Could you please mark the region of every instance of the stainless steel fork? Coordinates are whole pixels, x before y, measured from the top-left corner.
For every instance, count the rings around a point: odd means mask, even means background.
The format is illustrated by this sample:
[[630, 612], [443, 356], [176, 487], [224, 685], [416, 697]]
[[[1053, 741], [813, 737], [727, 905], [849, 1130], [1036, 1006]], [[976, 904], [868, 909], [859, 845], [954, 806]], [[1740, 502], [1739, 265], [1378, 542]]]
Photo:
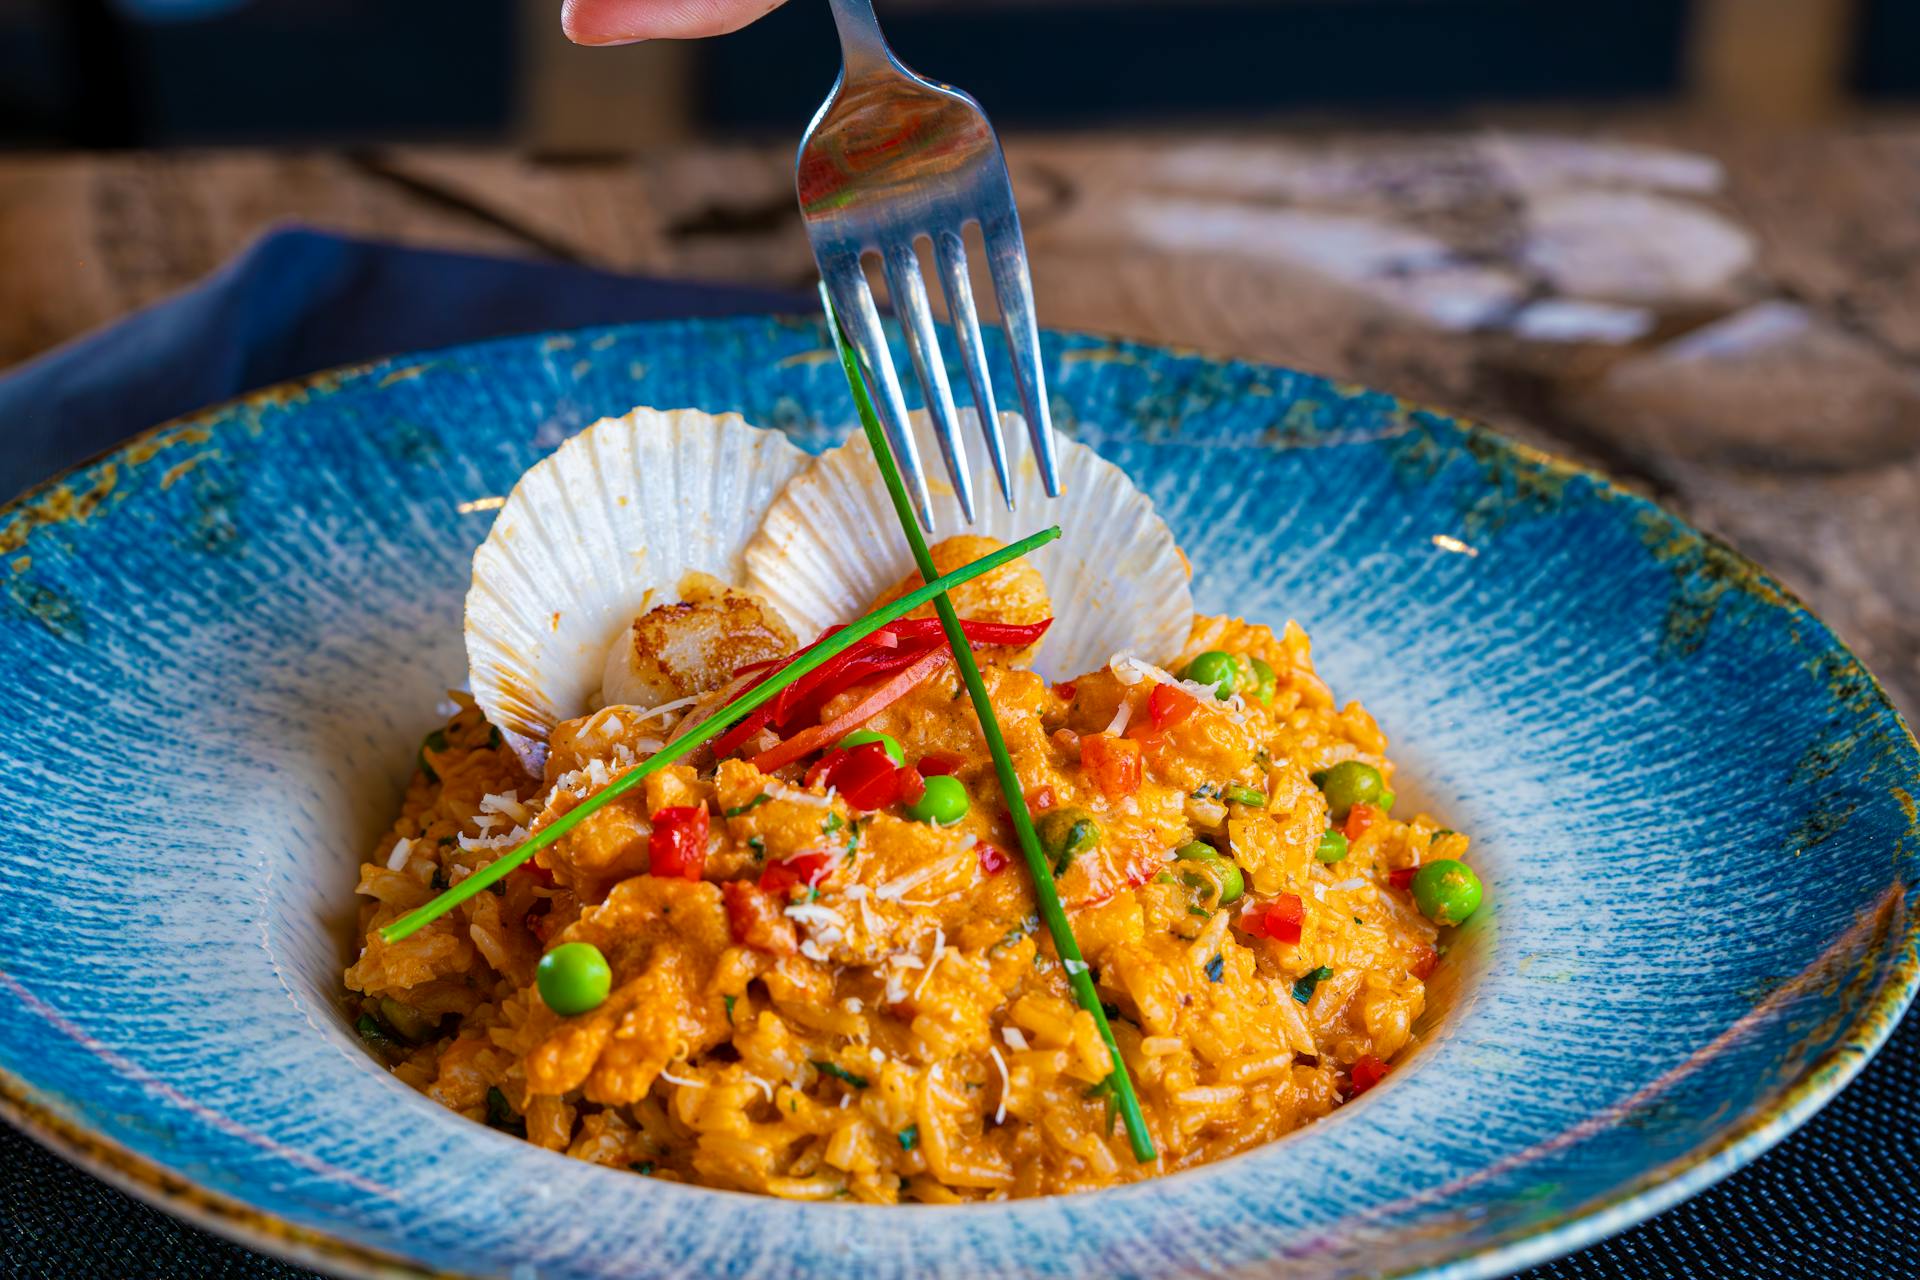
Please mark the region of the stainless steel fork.
[[862, 267], [863, 254], [878, 254], [957, 500], [969, 524], [976, 518], [975, 496], [951, 389], [916, 249], [919, 238], [929, 238], [989, 456], [1009, 508], [1013, 486], [968, 274], [962, 231], [970, 222], [979, 224], [1039, 474], [1050, 497], [1060, 489], [1026, 253], [1002, 148], [983, 111], [968, 94], [915, 75], [893, 56], [880, 30], [871, 0], [829, 0], [842, 44], [844, 70], [803, 136], [796, 167], [797, 194], [819, 270], [848, 334], [877, 381], [876, 407], [923, 527], [933, 532], [930, 494], [877, 310]]

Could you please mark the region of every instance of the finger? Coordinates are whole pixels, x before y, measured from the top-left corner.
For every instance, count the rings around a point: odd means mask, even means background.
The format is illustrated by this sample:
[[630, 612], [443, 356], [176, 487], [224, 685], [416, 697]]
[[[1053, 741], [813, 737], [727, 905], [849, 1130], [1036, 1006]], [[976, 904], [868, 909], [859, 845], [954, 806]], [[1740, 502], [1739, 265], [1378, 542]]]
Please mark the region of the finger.
[[568, 38], [582, 45], [610, 45], [657, 38], [682, 39], [719, 35], [744, 27], [780, 5], [783, 0], [563, 0], [562, 25]]

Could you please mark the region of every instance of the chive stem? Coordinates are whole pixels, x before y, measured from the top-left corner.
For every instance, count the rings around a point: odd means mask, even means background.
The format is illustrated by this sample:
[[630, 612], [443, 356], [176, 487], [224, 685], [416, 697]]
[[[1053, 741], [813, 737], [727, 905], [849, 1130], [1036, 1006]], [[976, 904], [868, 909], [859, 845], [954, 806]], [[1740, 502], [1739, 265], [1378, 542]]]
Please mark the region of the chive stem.
[[[932, 599], [990, 749], [998, 780], [1030, 875], [1040, 913], [1047, 926], [1078, 1003], [1091, 1014], [1112, 1058], [1113, 1070], [1106, 1082], [1115, 1094], [1135, 1159], [1144, 1164], [1157, 1158], [1130, 1075], [1054, 884], [1051, 866], [1041, 848], [1021, 786], [972, 649], [944, 586]], [[862, 369], [843, 330], [823, 281], [820, 294], [856, 409], [923, 581], [937, 581], [934, 564], [866, 388]]]
[[1019, 558], [1061, 536], [1056, 525], [971, 562], [870, 613], [820, 642], [773, 676], [753, 687], [704, 721], [607, 785], [508, 853], [470, 875], [429, 902], [380, 929], [380, 936], [387, 944], [401, 940], [491, 886], [610, 801], [634, 787], [651, 774], [685, 756], [776, 696], [782, 689], [860, 641], [953, 587]]

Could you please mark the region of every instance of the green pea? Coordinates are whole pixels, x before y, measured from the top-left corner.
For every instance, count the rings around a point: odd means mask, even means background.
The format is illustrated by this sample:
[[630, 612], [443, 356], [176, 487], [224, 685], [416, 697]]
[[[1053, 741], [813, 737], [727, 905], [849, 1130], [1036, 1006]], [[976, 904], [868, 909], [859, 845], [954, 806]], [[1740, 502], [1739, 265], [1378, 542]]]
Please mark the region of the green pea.
[[604, 1002], [610, 993], [612, 976], [610, 967], [601, 951], [589, 942], [568, 942], [556, 947], [541, 958], [536, 969], [537, 987], [543, 1001], [557, 1014], [570, 1016], [590, 1011]]
[[1174, 853], [1176, 860], [1194, 862], [1208, 868], [1212, 882], [1219, 888], [1218, 904], [1223, 906], [1238, 900], [1244, 894], [1244, 878], [1240, 868], [1209, 845], [1196, 841], [1180, 846]]
[[1093, 849], [1101, 840], [1101, 830], [1089, 813], [1080, 808], [1065, 808], [1051, 811], [1041, 816], [1037, 826], [1037, 834], [1056, 876], [1062, 873], [1074, 858]]
[[961, 820], [969, 810], [969, 799], [964, 786], [956, 777], [936, 775], [925, 779], [925, 790], [921, 797], [907, 807], [908, 815], [915, 820], [936, 825], [951, 825]]
[[1237, 678], [1236, 669], [1233, 657], [1224, 651], [1210, 650], [1197, 655], [1188, 665], [1183, 673], [1183, 679], [1197, 683], [1213, 686], [1218, 700], [1225, 700], [1232, 696], [1235, 690]]
[[1228, 786], [1224, 791], [1225, 798], [1232, 802], [1255, 808], [1265, 808], [1268, 799], [1264, 793], [1252, 787], [1237, 784]]
[[1332, 815], [1336, 820], [1344, 819], [1354, 804], [1374, 804], [1386, 787], [1378, 770], [1358, 760], [1346, 760], [1313, 775], [1312, 779], [1325, 795]]
[[1338, 863], [1347, 857], [1349, 850], [1349, 842], [1346, 836], [1338, 831], [1329, 830], [1321, 836], [1316, 849], [1316, 856], [1319, 861], [1326, 864]]
[[1445, 926], [1461, 924], [1476, 911], [1482, 900], [1483, 889], [1481, 881], [1473, 870], [1457, 860], [1442, 859], [1422, 865], [1412, 880], [1413, 897], [1420, 911], [1436, 924]]
[[1258, 657], [1250, 657], [1248, 661], [1254, 676], [1254, 686], [1250, 694], [1261, 706], [1271, 706], [1276, 692], [1276, 673], [1270, 665]]
[[867, 743], [880, 743], [891, 761], [897, 766], [904, 765], [904, 752], [898, 741], [891, 736], [882, 732], [862, 729], [846, 735], [837, 745], [844, 750]]

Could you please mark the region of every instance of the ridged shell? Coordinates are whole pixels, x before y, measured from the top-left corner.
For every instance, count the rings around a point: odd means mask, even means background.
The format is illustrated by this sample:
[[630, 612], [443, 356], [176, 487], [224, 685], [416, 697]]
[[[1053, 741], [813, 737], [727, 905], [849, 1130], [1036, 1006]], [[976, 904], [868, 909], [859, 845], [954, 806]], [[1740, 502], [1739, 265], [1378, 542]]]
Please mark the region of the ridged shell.
[[[1168, 527], [1125, 473], [1083, 444], [1062, 437], [1058, 443], [1063, 493], [1048, 500], [1031, 456], [1022, 450], [1014, 469], [1016, 511], [1008, 512], [992, 479], [983, 442], [968, 409], [961, 430], [980, 489], [978, 522], [966, 527], [950, 486], [932, 483], [936, 539], [966, 532], [1010, 542], [1053, 523], [1062, 526], [1062, 538], [1035, 553], [1031, 561], [1045, 579], [1056, 618], [1033, 665], [1052, 680], [1093, 671], [1122, 651], [1159, 662], [1171, 659], [1185, 644], [1193, 614], [1188, 570]], [[913, 570], [911, 557], [864, 434], [857, 433], [845, 444], [820, 456], [779, 494], [746, 552], [746, 589], [769, 600], [803, 638], [862, 614], [877, 597]], [[914, 416], [923, 461], [937, 471], [939, 456], [924, 413]], [[1003, 435], [1012, 445], [1028, 438], [1023, 418], [1002, 414]]]
[[744, 577], [741, 554], [776, 495], [808, 463], [808, 456], [779, 432], [750, 427], [739, 415], [641, 408], [590, 425], [520, 477], [475, 556], [464, 617], [472, 694], [492, 724], [519, 738], [543, 743], [556, 723], [585, 712], [601, 684], [606, 652], [655, 589], [673, 593], [684, 574], [699, 570], [732, 584]]

